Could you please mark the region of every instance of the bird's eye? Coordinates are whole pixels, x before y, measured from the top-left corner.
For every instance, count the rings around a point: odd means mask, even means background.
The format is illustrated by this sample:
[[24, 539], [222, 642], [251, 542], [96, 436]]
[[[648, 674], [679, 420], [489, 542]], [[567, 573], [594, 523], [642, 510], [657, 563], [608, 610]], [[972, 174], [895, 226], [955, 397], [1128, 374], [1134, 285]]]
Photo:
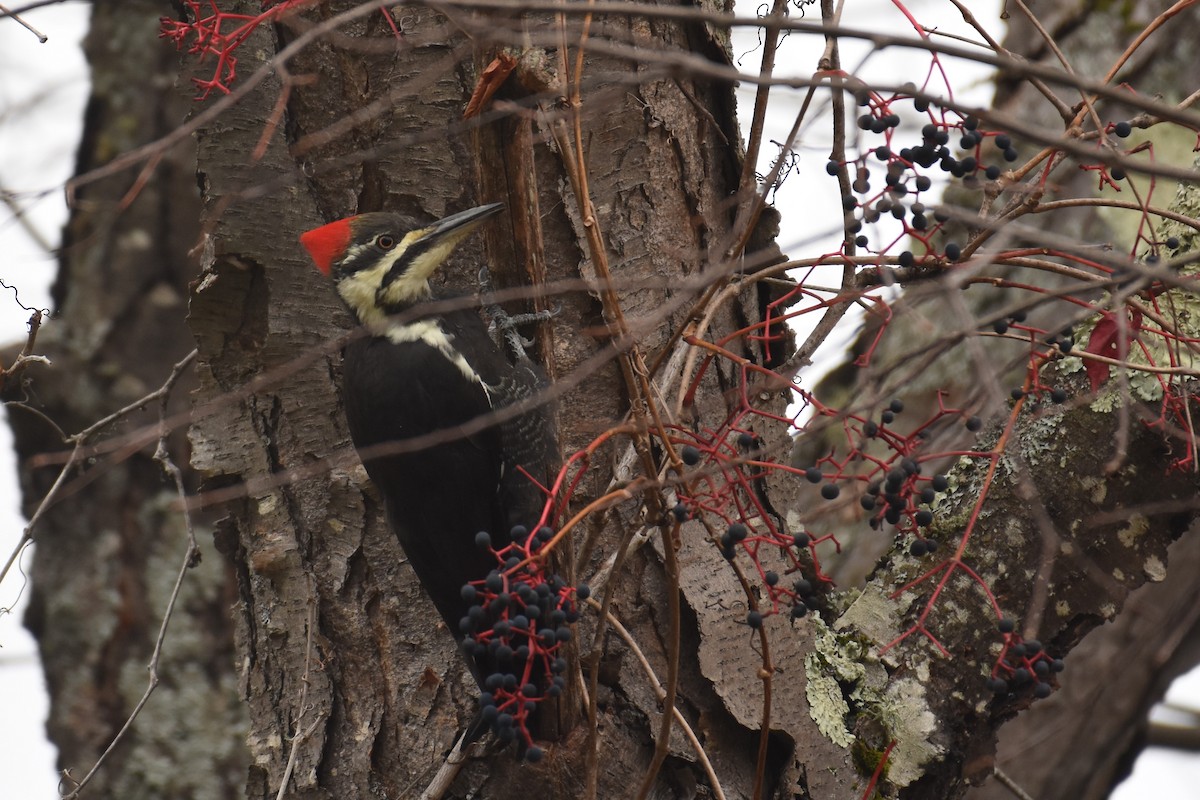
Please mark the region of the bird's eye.
[[375, 241], [376, 246], [385, 251], [393, 249], [396, 244], [396, 240], [392, 236], [384, 234], [377, 237]]

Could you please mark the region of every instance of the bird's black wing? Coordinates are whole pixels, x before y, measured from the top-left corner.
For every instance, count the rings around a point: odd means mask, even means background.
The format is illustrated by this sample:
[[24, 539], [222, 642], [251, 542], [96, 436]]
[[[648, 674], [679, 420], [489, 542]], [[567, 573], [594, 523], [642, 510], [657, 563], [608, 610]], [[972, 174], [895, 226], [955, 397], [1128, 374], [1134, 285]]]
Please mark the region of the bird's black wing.
[[543, 398], [547, 383], [543, 372], [527, 359], [517, 363], [505, 378], [505, 396], [511, 398], [511, 404], [527, 405], [527, 409], [500, 425], [500, 436], [504, 459], [500, 491], [511, 525], [520, 524], [532, 529], [539, 519], [547, 498], [544, 488], [548, 489], [555, 476], [555, 466], [558, 458], [553, 419], [553, 407]]
[[497, 424], [501, 453], [502, 470], [499, 482], [497, 500], [498, 524], [506, 531], [517, 524], [532, 529], [540, 517], [546, 498], [544, 490], [553, 479], [557, 456], [557, 449], [553, 423], [553, 407], [540, 395], [547, 385], [544, 374], [529, 358], [522, 358], [514, 366], [501, 353], [473, 310], [469, 319], [455, 314], [446, 318], [447, 329], [464, 352], [487, 352], [495, 355], [475, 365], [489, 387], [489, 395], [494, 411], [518, 405], [524, 408], [515, 416], [504, 418]]
[[[459, 431], [460, 426], [491, 414], [491, 405], [484, 388], [461, 379], [459, 368], [438, 351], [419, 342], [397, 344], [382, 337], [370, 337], [350, 342], [345, 351], [343, 392], [348, 428], [371, 479], [383, 496], [391, 525], [403, 549], [453, 635], [460, 638], [459, 621], [467, 609], [459, 591], [467, 581], [482, 579], [495, 565], [492, 555], [473, 546], [478, 531], [494, 531], [497, 523], [495, 496], [502, 476], [501, 433], [494, 427], [468, 434]], [[447, 440], [418, 450], [407, 449], [409, 439], [432, 432], [443, 432]]]

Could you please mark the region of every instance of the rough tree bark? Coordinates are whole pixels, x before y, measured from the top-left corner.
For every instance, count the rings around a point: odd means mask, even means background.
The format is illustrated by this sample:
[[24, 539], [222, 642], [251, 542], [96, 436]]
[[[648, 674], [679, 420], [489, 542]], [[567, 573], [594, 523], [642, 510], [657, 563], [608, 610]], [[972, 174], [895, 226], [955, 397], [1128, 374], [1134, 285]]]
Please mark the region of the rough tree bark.
[[[200, 136], [199, 162], [209, 222], [211, 256], [192, 296], [189, 322], [200, 344], [201, 416], [191, 429], [195, 463], [213, 486], [245, 487], [221, 527], [221, 538], [241, 572], [238, 646], [246, 656], [246, 697], [252, 716], [250, 797], [273, 796], [282, 778], [291, 738], [300, 732], [293, 784], [296, 796], [409, 795], [429, 776], [463, 719], [472, 694], [448, 634], [436, 624], [348, 448], [335, 390], [338, 359], [325, 345], [350, 323], [333, 293], [295, 244], [299, 231], [350, 213], [385, 208], [432, 216], [497, 199], [507, 200], [510, 229], [492, 235], [498, 285], [528, 284], [539, 264], [547, 281], [596, 276], [583, 245], [584, 224], [546, 127], [513, 121], [508, 130], [462, 123], [463, 107], [496, 45], [472, 41], [456, 29], [481, 30], [471, 14], [443, 15], [415, 6], [396, 18], [405, 32], [400, 44], [377, 12], [340, 28], [341, 35], [307, 48], [287, 66], [291, 74], [317, 78], [290, 96], [285, 126], [266, 125], [282, 86], [272, 76]], [[648, 279], [649, 288], [621, 292], [622, 305], [648, 354], [663, 347], [691, 297], [674, 298], [671, 284], [706, 267], [710, 250], [725, 245], [735, 210], [726, 204], [740, 175], [731, 87], [659, 74], [641, 75], [645, 65], [589, 55], [583, 76], [590, 94], [583, 118], [592, 193], [618, 277]], [[565, 453], [579, 449], [625, 413], [624, 389], [611, 362], [598, 369], [587, 361], [606, 344], [588, 332], [605, 320], [595, 291], [557, 295], [561, 311], [541, 334], [542, 356], [555, 379], [584, 378], [559, 401], [559, 435]], [[652, 695], [631, 700], [621, 693], [607, 703], [600, 795], [626, 795], [631, 771], [650, 757], [643, 713], [655, 706]], [[565, 746], [542, 769], [520, 768], [509, 757], [470, 767], [463, 781], [490, 796], [575, 796], [582, 773], [561, 768], [580, 759], [581, 748]], [[722, 54], [705, 26], [614, 19], [606, 23], [636, 43]], [[658, 560], [638, 554], [633, 570], [648, 582], [624, 579], [628, 609], [652, 609], [645, 592], [661, 593]], [[254, 69], [252, 52], [275, 53], [303, 27], [260, 32], [244, 49], [243, 75]], [[476, 239], [456, 256], [449, 280], [469, 290], [485, 255]], [[524, 76], [551, 89], [556, 59], [522, 68]], [[610, 477], [602, 470], [575, 494], [579, 505], [602, 491]], [[323, 141], [322, 132], [374, 107], [371, 118]], [[757, 293], [752, 288], [734, 310], [750, 319], [757, 315]], [[346, 7], [331, 3], [308, 15], [314, 22]], [[271, 133], [261, 159], [248, 158], [266, 129]], [[248, 381], [283, 368], [287, 373], [246, 390]], [[510, 102], [527, 102], [529, 89], [509, 85]], [[656, 621], [647, 614], [636, 631], [647, 635]], [[282, 486], [263, 485], [263, 475], [279, 475]]]
[[[77, 189], [54, 288], [55, 315], [44, 323], [36, 344], [53, 365], [29, 369], [25, 387], [10, 387], [9, 418], [16, 438], [26, 513], [32, 513], [46, 495], [70, 449], [59, 434], [78, 432], [157, 388], [194, 345], [182, 319], [194, 264], [187, 251], [197, 242], [199, 203], [194, 176], [194, 148], [185, 144], [166, 152], [150, 174], [122, 173]], [[122, 726], [147, 687], [147, 667], [170, 591], [188, 547], [175, 487], [153, 459], [154, 442], [147, 446], [101, 450], [72, 474], [58, 500], [35, 527], [27, 625], [37, 639], [52, 705], [47, 730], [57, 749], [64, 793], [86, 774]], [[220, 798], [233, 796], [244, 784], [244, 711], [237, 698], [229, 607], [237, 595], [229, 566], [208, 545], [185, 581], [159, 667], [161, 681], [137, 723], [87, 788], [88, 798]], [[189, 110], [190, 100], [174, 90], [175, 56], [154, 45], [162, 5], [140, 2], [96, 2], [85, 46], [93, 81], [77, 163], [79, 175], [177, 128]], [[86, 442], [98, 446], [158, 422], [156, 402]], [[180, 430], [169, 441], [172, 459], [187, 471], [187, 441]], [[171, 413], [186, 413], [191, 379], [184, 379], [171, 397]]]

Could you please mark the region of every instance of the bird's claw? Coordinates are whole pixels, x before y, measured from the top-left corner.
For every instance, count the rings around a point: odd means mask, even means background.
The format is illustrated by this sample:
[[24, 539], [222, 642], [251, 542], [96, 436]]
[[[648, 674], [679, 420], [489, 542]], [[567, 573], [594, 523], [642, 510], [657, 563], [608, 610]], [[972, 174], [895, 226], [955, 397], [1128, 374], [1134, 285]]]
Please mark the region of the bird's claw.
[[[521, 335], [516, 328], [520, 326], [548, 321], [562, 312], [561, 304], [556, 303], [554, 308], [528, 313], [510, 314], [497, 303], [489, 303], [483, 307], [490, 321], [488, 328], [490, 334], [497, 340], [503, 339], [518, 360], [528, 358], [528, 349], [534, 346], [534, 341]], [[478, 282], [484, 294], [489, 294], [493, 291], [489, 269], [485, 266], [478, 271]]]

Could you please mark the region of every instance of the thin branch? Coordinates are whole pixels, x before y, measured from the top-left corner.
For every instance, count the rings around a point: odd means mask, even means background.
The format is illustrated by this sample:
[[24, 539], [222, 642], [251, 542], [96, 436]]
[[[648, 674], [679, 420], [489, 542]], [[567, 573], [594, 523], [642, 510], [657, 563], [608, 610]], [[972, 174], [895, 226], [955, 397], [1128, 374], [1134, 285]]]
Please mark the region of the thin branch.
[[657, 697], [658, 702], [663, 703], [664, 708], [670, 708], [671, 714], [690, 744], [709, 780], [710, 786], [717, 800], [725, 800], [726, 797], [714, 768], [696, 734], [676, 705], [666, 705], [667, 694], [652, 666], [633, 636], [611, 612], [604, 611], [602, 606], [590, 598], [588, 603], [606, 618], [609, 625], [629, 648], [641, 667]]
[[[154, 457], [172, 479], [181, 501], [187, 538], [187, 546], [163, 615], [148, 667], [149, 677], [146, 689], [121, 728], [89, 771], [62, 800], [76, 800], [82, 790], [90, 781], [131, 728], [159, 682], [159, 663], [169, 624], [187, 572], [198, 563], [199, 548], [197, 542], [191, 513], [187, 509], [186, 489], [181, 471], [170, 457], [166, 442], [170, 432], [167, 420], [166, 406], [172, 389], [196, 356], [196, 350], [174, 365], [169, 377], [159, 389], [147, 396], [160, 400], [160, 438]], [[68, 469], [64, 467], [58, 478], [64, 477]], [[48, 505], [44, 499], [39, 512]], [[145, 399], [136, 406], [145, 405]]]
[[309, 738], [321, 722], [321, 718], [314, 719], [307, 729], [300, 730], [305, 715], [311, 710], [306, 697], [310, 686], [310, 674], [312, 667], [312, 651], [314, 631], [317, 622], [315, 597], [318, 594], [314, 585], [307, 594], [307, 603], [306, 640], [304, 661], [305, 667], [301, 682], [301, 690], [298, 705], [298, 714], [295, 724], [296, 732], [291, 736], [283, 735], [284, 740], [290, 739], [289, 755], [275, 800], [284, 800], [298, 756], [300, 745]]
[[7, 17], [13, 19], [37, 37], [42, 44], [46, 43], [49, 37], [21, 18], [20, 14], [25, 12], [27, 9], [20, 9], [17, 11], [12, 11], [2, 4], [0, 4], [0, 19]]

